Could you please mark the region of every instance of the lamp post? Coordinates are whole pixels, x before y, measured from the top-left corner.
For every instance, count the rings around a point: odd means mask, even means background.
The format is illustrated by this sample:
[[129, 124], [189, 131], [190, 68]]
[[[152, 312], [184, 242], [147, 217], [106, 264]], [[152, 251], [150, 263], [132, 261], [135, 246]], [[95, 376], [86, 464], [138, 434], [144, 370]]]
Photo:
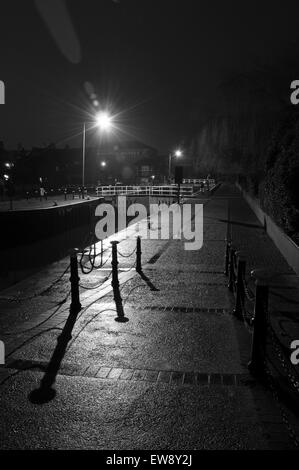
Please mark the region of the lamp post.
[[84, 195], [85, 179], [85, 162], [86, 144], [86, 124], [84, 121], [83, 128], [83, 139], [82, 158], [82, 199], [84, 199]]
[[[102, 131], [106, 131], [107, 132], [111, 129], [113, 121], [113, 118], [106, 112], [102, 112], [98, 114], [97, 114], [95, 118], [95, 122], [93, 124], [90, 129], [97, 127]], [[83, 131], [82, 154], [82, 199], [84, 199], [85, 176], [85, 168], [86, 146], [86, 122], [84, 122], [83, 125]]]
[[178, 158], [182, 156], [183, 154], [183, 152], [179, 149], [177, 149], [174, 153], [174, 155], [172, 155], [172, 153], [169, 154], [168, 171], [168, 176], [169, 182], [170, 184], [171, 178], [171, 168], [172, 160], [173, 156], [178, 157]]

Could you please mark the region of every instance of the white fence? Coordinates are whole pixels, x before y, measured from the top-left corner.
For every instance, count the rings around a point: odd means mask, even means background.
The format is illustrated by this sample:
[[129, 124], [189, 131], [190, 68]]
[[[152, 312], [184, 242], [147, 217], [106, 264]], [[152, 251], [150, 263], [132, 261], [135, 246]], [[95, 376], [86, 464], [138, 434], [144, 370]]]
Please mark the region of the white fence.
[[[171, 196], [176, 197], [178, 190], [177, 185], [150, 186], [122, 186], [119, 185], [115, 186], [100, 186], [96, 188], [96, 192], [97, 196], [125, 195], [138, 195], [142, 196], [146, 195], [159, 196]], [[193, 185], [187, 186], [185, 185], [180, 187], [180, 195], [183, 197], [192, 196], [193, 192]]]
[[215, 179], [183, 179], [183, 184], [189, 184], [198, 185], [202, 183], [207, 184], [208, 182], [210, 186], [213, 187], [215, 186]]

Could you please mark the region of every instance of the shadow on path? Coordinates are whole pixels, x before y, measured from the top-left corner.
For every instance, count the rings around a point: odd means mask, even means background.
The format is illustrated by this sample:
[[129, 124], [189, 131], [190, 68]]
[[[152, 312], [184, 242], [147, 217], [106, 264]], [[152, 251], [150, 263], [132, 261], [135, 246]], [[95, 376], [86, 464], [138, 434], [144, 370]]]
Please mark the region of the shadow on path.
[[253, 228], [257, 229], [264, 230], [264, 226], [256, 224], [252, 224], [244, 222], [240, 222], [232, 220], [217, 218], [219, 217], [213, 217], [205, 216], [206, 219], [210, 219], [225, 223], [229, 223], [232, 225], [245, 226], [243, 227]]
[[161, 290], [157, 288], [157, 287], [153, 285], [150, 279], [146, 276], [142, 270], [139, 270], [137, 271], [140, 276], [146, 283], [150, 288], [151, 291], [159, 291]]
[[58, 373], [63, 359], [66, 351], [67, 346], [72, 337], [71, 333], [73, 329], [76, 322], [79, 311], [75, 312], [70, 312], [69, 316], [66, 322], [61, 334], [57, 337], [57, 344], [49, 363], [46, 369], [45, 374], [40, 383], [40, 387], [34, 390], [30, 393], [28, 397], [30, 402], [34, 404], [43, 404], [48, 402], [54, 399], [56, 395], [56, 390], [52, 387], [55, 382]]
[[130, 320], [126, 317], [125, 317], [122, 298], [120, 294], [119, 284], [118, 279], [116, 281], [112, 282], [113, 292], [116, 309], [117, 313], [117, 317], [114, 320], [120, 323], [125, 323], [129, 321]]

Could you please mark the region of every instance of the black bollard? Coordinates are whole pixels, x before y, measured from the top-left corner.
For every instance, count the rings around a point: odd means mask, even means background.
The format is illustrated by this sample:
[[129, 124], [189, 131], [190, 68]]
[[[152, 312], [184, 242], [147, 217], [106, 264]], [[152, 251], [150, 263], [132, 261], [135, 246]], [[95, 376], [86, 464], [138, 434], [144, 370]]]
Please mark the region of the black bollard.
[[241, 319], [243, 318], [242, 313], [242, 307], [244, 303], [245, 294], [244, 287], [244, 280], [246, 267], [246, 263], [245, 259], [244, 259], [239, 256], [238, 257], [237, 273], [236, 288], [236, 298], [235, 307], [233, 311], [233, 313], [237, 318]]
[[74, 249], [71, 253], [70, 258], [70, 266], [71, 274], [70, 278], [71, 284], [71, 301], [70, 312], [76, 314], [74, 313], [78, 313], [81, 309], [81, 306], [79, 292], [79, 281], [80, 279], [78, 273], [78, 266], [77, 257], [78, 249]]
[[117, 311], [117, 316], [115, 319], [115, 321], [123, 323], [128, 321], [124, 314], [121, 295], [120, 295], [118, 275], [118, 266], [117, 249], [118, 241], [113, 241], [111, 242], [112, 248], [112, 263], [111, 261], [112, 269], [112, 280], [111, 284], [113, 289], [114, 299]]
[[236, 251], [234, 247], [230, 245], [229, 262], [229, 274], [228, 289], [232, 292], [234, 292], [235, 276], [234, 268], [235, 254]]
[[230, 201], [228, 198], [227, 203], [227, 217], [226, 234], [226, 239], [227, 243], [231, 244], [232, 242], [232, 234], [231, 217], [231, 208]]
[[225, 259], [224, 273], [227, 277], [228, 276], [229, 268], [229, 260], [230, 248], [230, 244], [228, 240], [226, 238], [226, 242], [225, 257], [224, 255]]
[[266, 350], [267, 327], [268, 317], [268, 301], [269, 287], [257, 279], [256, 282], [255, 307], [254, 310], [254, 326], [252, 342], [251, 360], [248, 365], [249, 370], [252, 375], [260, 378], [264, 378], [266, 374], [265, 368]]
[[142, 253], [141, 248], [141, 239], [139, 235], [137, 238], [136, 261], [136, 271], [140, 273], [142, 271], [141, 256]]
[[115, 289], [119, 289], [118, 270], [118, 264], [117, 249], [118, 241], [111, 241], [112, 249], [112, 259], [111, 263], [112, 267], [112, 280], [111, 284], [114, 290]]

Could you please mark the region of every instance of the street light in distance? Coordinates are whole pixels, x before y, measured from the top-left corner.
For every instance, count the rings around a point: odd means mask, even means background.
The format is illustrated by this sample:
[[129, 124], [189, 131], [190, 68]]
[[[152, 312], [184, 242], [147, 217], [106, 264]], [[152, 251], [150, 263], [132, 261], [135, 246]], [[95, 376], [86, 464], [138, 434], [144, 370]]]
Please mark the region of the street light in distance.
[[171, 152], [169, 155], [168, 175], [169, 183], [171, 182], [171, 168], [172, 158], [173, 156], [179, 158], [183, 156], [183, 154], [182, 150], [178, 149], [176, 150], [175, 150], [173, 154]]
[[[101, 131], [105, 132], [109, 132], [110, 130], [113, 126], [113, 117], [107, 112], [104, 111], [99, 113], [95, 116], [95, 125], [90, 128], [98, 127]], [[82, 197], [84, 200], [85, 174], [85, 165], [86, 143], [86, 124], [84, 121], [83, 128], [83, 134], [82, 157]], [[105, 161], [101, 163], [105, 163], [105, 165], [101, 164], [102, 166], [106, 166], [106, 165]]]

